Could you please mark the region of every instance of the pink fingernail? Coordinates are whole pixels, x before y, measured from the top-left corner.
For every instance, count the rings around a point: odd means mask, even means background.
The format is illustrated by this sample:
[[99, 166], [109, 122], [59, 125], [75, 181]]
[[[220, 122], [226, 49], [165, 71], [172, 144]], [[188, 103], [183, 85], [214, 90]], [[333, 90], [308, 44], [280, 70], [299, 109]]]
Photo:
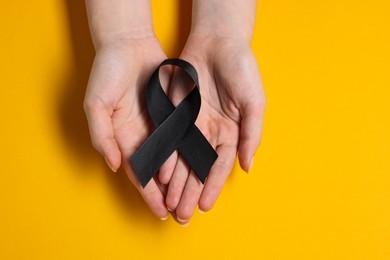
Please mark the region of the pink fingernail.
[[179, 224], [184, 227], [187, 227], [189, 225], [190, 221], [188, 220], [181, 219], [178, 217], [176, 217], [177, 219], [180, 223]]
[[117, 169], [114, 169], [114, 168], [105, 156], [104, 158], [107, 164], [114, 173], [118, 172], [117, 171]]
[[168, 219], [169, 216], [167, 214], [167, 216], [160, 218], [160, 219], [164, 221]]

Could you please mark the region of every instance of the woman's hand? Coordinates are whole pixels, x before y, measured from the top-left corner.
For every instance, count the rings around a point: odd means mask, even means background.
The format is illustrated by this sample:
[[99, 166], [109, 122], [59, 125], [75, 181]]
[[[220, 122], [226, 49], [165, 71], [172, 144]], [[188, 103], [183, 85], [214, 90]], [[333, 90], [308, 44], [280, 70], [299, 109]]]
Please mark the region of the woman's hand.
[[[165, 219], [168, 214], [165, 204], [164, 190], [157, 179], [152, 179], [145, 188], [141, 187], [129, 163], [129, 158], [145, 140], [154, 128], [149, 118], [145, 102], [145, 89], [149, 79], [154, 70], [166, 57], [158, 41], [153, 35], [139, 38], [126, 37], [122, 36], [99, 46], [92, 68], [84, 104], [85, 110], [88, 120], [91, 137], [93, 145], [104, 157], [107, 163], [114, 172], [119, 168], [122, 162], [128, 176], [132, 182], [138, 189], [140, 193], [154, 214], [160, 218]], [[169, 73], [161, 73], [161, 80], [168, 86]], [[172, 170], [175, 164], [171, 159], [170, 166], [164, 168]]]
[[[218, 153], [218, 158], [212, 168], [204, 186], [188, 167], [184, 160], [179, 156], [173, 175], [169, 175], [169, 170], [159, 174], [161, 182], [169, 184], [166, 200], [167, 207], [176, 213], [177, 218], [182, 224], [188, 222], [198, 204], [201, 211], [208, 211], [213, 207], [232, 169], [237, 153], [241, 167], [248, 172], [251, 168], [256, 150], [260, 143], [262, 129], [263, 115], [265, 107], [265, 98], [260, 75], [256, 60], [247, 41], [229, 38], [210, 37], [200, 34], [191, 34], [183, 51], [180, 58], [190, 62], [198, 71], [200, 82], [200, 89], [202, 100], [201, 109], [196, 124]], [[170, 92], [171, 99], [175, 105], [182, 100], [185, 94], [182, 90], [181, 84], [189, 79], [181, 71], [175, 71], [172, 81]]]

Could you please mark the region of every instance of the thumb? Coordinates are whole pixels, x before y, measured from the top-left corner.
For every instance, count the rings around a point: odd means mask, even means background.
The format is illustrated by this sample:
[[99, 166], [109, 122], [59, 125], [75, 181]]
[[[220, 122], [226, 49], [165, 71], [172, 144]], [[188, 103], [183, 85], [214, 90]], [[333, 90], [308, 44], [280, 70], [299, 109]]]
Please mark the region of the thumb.
[[101, 101], [97, 99], [95, 100], [86, 99], [84, 102], [84, 109], [87, 117], [89, 128], [92, 143], [95, 149], [101, 153], [105, 157], [106, 162], [113, 172], [117, 171], [121, 164], [121, 154], [117, 143], [114, 137], [114, 132], [112, 123], [111, 118], [111, 113], [109, 112]]
[[243, 107], [240, 112], [242, 117], [241, 121], [240, 136], [238, 156], [241, 168], [248, 173], [251, 168], [253, 163], [255, 153], [261, 141], [263, 121], [264, 116], [265, 104], [265, 100], [263, 99], [250, 103], [246, 103]]

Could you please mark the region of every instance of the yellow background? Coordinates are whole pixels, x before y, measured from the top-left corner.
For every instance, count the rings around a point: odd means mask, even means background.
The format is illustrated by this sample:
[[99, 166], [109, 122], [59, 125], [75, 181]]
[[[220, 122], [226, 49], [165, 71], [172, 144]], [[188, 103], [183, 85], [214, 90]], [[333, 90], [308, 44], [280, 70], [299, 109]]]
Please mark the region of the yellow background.
[[[0, 87], [0, 167], [0, 259], [7, 259], [100, 259], [368, 259], [390, 259], [390, 1], [382, 0], [360, 1], [262, 0], [259, 5], [253, 47], [260, 66], [267, 95], [267, 105], [262, 146], [258, 151], [253, 171], [248, 176], [236, 167], [214, 209], [203, 216], [196, 212], [189, 227], [183, 228], [170, 219], [164, 222], [151, 215], [122, 170], [118, 175], [110, 173], [103, 160], [91, 147], [82, 102], [94, 53], [89, 34], [83, 1], [35, 0], [31, 1], [2, 1], [0, 5]], [[189, 1], [172, 0], [166, 1], [153, 0], [153, 13], [156, 32], [168, 56], [178, 56], [188, 33], [190, 22]]]

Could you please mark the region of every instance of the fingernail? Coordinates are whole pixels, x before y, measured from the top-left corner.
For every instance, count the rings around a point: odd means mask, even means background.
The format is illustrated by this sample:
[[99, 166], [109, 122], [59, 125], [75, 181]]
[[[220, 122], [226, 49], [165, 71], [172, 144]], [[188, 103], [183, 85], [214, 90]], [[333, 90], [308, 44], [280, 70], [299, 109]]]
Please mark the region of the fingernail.
[[167, 210], [170, 212], [174, 211], [173, 210], [167, 207]]
[[164, 221], [168, 219], [169, 216], [167, 214], [167, 216], [160, 218], [160, 219]]
[[205, 211], [204, 211], [199, 208], [198, 209], [199, 213], [201, 214], [205, 214], [207, 212]]
[[105, 156], [104, 158], [107, 164], [114, 173], [118, 172], [117, 171], [117, 169], [114, 169], [114, 168]]
[[178, 217], [176, 218], [181, 222], [186, 222], [187, 220], [182, 219]]
[[249, 173], [253, 165], [254, 159], [254, 157], [252, 157], [249, 167], [248, 171], [246, 172]]
[[188, 226], [190, 222], [189, 220], [180, 219], [179, 217], [176, 217], [177, 219], [180, 223], [179, 224], [184, 227]]

